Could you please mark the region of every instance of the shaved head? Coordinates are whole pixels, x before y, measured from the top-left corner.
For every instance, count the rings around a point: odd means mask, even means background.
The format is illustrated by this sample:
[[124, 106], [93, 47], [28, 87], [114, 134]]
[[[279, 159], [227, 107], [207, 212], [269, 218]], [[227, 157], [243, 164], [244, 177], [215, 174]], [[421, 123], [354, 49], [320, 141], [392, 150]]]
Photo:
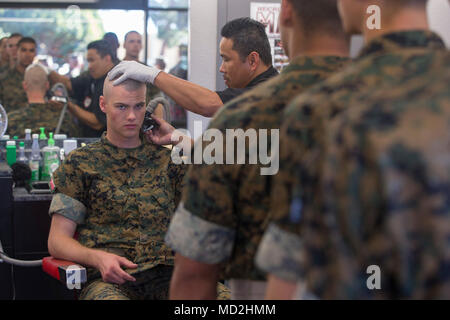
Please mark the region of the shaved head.
[[37, 64], [32, 64], [26, 68], [24, 78], [24, 82], [26, 85], [28, 91], [36, 91], [45, 92], [47, 89], [49, 84], [47, 74], [43, 67]]
[[126, 91], [130, 92], [142, 90], [147, 88], [146, 87], [145, 83], [140, 82], [130, 79], [128, 79], [116, 86], [113, 85], [113, 83], [116, 79], [109, 80], [106, 76], [104, 83], [103, 91], [103, 95], [106, 101], [107, 99], [111, 97], [112, 91], [117, 87], [123, 87]]

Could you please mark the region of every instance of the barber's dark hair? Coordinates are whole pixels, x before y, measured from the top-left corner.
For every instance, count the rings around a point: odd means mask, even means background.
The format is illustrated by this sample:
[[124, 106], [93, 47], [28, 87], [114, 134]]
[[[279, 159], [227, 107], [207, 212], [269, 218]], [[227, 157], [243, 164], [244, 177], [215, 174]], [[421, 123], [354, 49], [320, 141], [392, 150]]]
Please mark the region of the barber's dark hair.
[[29, 43], [34, 44], [37, 48], [37, 43], [34, 38], [28, 37], [23, 37], [17, 44], [18, 48], [19, 47], [23, 44], [25, 43]]
[[9, 39], [18, 37], [22, 38], [24, 36], [22, 34], [18, 33], [13, 33], [8, 37]]
[[104, 34], [103, 39], [109, 43], [113, 49], [117, 49], [120, 46], [118, 38], [116, 34], [112, 32], [108, 32]]
[[257, 52], [265, 65], [272, 65], [272, 57], [270, 44], [265, 30], [265, 26], [261, 23], [247, 17], [233, 20], [227, 23], [221, 30], [221, 36], [225, 38], [233, 40], [233, 50], [237, 51], [242, 61], [252, 52]]
[[322, 31], [339, 34], [344, 34], [336, 0], [289, 0], [293, 7], [297, 16], [298, 16], [303, 27], [303, 31], [307, 34]]
[[109, 43], [105, 40], [98, 40], [88, 44], [87, 48], [88, 50], [93, 49], [97, 51], [101, 58], [103, 58], [108, 55], [111, 57], [111, 60], [114, 64], [115, 60], [115, 56], [111, 47]]

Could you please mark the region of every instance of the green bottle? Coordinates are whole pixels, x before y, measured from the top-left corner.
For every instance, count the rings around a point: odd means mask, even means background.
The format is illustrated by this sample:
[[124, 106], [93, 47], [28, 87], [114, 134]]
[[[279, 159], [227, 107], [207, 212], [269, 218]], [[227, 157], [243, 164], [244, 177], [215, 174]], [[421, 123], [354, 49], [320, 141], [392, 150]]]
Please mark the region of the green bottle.
[[7, 155], [7, 162], [9, 166], [14, 165], [12, 164], [16, 163], [16, 156], [17, 158], [16, 151], [16, 141], [7, 141], [7, 147], [6, 145]]
[[42, 149], [43, 157], [43, 169], [41, 175], [41, 181], [50, 181], [53, 173], [59, 166], [60, 164], [59, 154], [60, 148], [55, 146], [55, 143], [53, 137], [53, 133], [49, 133], [50, 137], [48, 140], [48, 146]]

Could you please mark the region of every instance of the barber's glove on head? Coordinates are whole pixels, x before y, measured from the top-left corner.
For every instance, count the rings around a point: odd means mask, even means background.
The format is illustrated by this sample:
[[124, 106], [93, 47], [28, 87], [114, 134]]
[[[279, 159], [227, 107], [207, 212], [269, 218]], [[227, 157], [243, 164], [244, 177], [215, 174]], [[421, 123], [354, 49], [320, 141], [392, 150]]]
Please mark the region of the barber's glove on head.
[[140, 82], [153, 84], [155, 79], [161, 71], [157, 68], [151, 66], [147, 66], [142, 64], [135, 61], [123, 61], [112, 69], [108, 74], [108, 78], [111, 82], [113, 79], [117, 79], [113, 83], [113, 85], [118, 85], [124, 81], [128, 79], [132, 79]]

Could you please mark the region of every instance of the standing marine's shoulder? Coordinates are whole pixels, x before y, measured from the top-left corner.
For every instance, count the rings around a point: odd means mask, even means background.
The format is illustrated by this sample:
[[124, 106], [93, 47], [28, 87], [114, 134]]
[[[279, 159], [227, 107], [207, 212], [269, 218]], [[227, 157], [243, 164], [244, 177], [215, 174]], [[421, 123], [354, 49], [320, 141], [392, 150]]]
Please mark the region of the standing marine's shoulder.
[[219, 110], [211, 121], [210, 128], [226, 129], [243, 128], [248, 125], [256, 114], [254, 109], [261, 110], [268, 105], [263, 104], [263, 100], [272, 99], [276, 93], [284, 83], [286, 76], [281, 74], [280, 74], [262, 83], [237, 97], [226, 104]]

